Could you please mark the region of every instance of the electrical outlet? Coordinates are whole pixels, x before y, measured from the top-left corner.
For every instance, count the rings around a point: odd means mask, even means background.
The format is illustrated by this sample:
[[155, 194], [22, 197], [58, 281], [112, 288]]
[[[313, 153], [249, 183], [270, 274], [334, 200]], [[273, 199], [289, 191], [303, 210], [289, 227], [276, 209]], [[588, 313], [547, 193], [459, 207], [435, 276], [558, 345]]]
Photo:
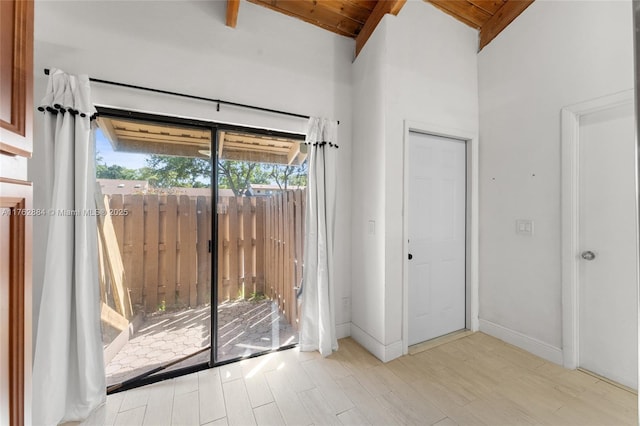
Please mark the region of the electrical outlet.
[[533, 235], [534, 227], [534, 223], [532, 220], [526, 219], [518, 219], [520, 220], [516, 220], [516, 233], [520, 235], [528, 236], [532, 236]]

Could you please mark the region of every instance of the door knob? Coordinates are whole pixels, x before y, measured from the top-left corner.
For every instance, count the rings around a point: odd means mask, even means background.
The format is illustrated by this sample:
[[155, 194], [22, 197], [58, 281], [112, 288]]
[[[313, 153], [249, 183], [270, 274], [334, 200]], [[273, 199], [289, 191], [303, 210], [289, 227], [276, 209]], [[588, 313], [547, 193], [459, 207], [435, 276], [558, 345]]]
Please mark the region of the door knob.
[[410, 252], [408, 255], [408, 259], [410, 260], [414, 257], [413, 256]]
[[590, 261], [595, 259], [596, 255], [591, 251], [585, 251], [581, 253], [581, 257], [586, 260]]

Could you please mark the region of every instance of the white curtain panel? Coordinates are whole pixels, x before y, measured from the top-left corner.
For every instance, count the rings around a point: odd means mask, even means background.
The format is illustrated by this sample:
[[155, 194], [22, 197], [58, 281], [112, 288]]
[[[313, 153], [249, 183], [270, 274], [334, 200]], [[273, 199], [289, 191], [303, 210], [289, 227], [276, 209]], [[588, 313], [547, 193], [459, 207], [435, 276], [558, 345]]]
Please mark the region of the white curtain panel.
[[50, 73], [47, 91], [39, 109], [44, 110], [45, 142], [47, 146], [41, 155], [46, 155], [47, 174], [52, 179], [46, 183], [50, 198], [47, 212], [48, 234], [42, 237], [42, 244], [46, 245], [45, 269], [33, 365], [33, 424], [38, 425], [56, 425], [62, 422], [82, 420], [107, 399], [100, 325], [100, 303], [97, 260], [97, 235], [94, 190], [95, 186], [94, 141], [91, 118], [95, 111], [90, 100], [90, 87], [88, 76], [73, 76], [54, 69]]
[[308, 179], [305, 230], [303, 286], [302, 291], [302, 309], [300, 335], [300, 347], [302, 351], [311, 351], [318, 350], [324, 357], [338, 349], [335, 323], [334, 242], [334, 235], [336, 207], [337, 168], [336, 163], [338, 147], [337, 142], [337, 121], [311, 117], [309, 121], [306, 141], [308, 152]]

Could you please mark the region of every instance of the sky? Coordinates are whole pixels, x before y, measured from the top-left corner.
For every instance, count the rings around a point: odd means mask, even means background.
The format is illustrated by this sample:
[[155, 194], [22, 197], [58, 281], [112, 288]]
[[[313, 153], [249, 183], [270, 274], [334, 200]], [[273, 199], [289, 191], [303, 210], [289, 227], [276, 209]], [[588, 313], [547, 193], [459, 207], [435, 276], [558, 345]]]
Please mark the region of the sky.
[[96, 151], [98, 156], [102, 157], [102, 161], [107, 165], [111, 165], [115, 164], [132, 169], [137, 169], [146, 166], [146, 160], [149, 156], [144, 154], [121, 152], [115, 152], [106, 136], [103, 134], [102, 130], [98, 128], [96, 131]]

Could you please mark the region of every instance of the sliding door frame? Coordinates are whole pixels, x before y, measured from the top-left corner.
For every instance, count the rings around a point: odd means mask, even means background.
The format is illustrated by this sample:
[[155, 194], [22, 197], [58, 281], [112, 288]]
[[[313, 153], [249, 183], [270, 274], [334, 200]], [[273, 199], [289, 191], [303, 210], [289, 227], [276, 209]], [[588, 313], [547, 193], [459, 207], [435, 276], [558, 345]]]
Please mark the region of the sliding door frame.
[[[250, 132], [256, 134], [297, 139], [304, 141], [305, 135], [293, 133], [201, 120], [120, 109], [98, 105], [96, 108], [98, 112], [98, 116], [173, 125], [206, 129], [211, 132], [211, 144], [210, 151], [212, 196], [214, 201], [218, 199], [218, 161], [219, 149], [218, 132], [223, 131]], [[218, 243], [218, 225], [216, 204], [212, 203], [212, 229], [210, 245], [211, 279], [211, 321], [210, 325], [211, 345], [209, 361], [148, 376], [109, 392], [108, 394], [115, 393], [200, 371], [236, 362], [242, 359], [253, 358], [269, 353], [296, 347], [298, 343], [282, 346], [277, 349], [257, 352], [247, 356], [221, 361], [217, 361], [218, 325], [217, 311], [218, 289], [217, 283], [218, 279], [217, 251]]]

